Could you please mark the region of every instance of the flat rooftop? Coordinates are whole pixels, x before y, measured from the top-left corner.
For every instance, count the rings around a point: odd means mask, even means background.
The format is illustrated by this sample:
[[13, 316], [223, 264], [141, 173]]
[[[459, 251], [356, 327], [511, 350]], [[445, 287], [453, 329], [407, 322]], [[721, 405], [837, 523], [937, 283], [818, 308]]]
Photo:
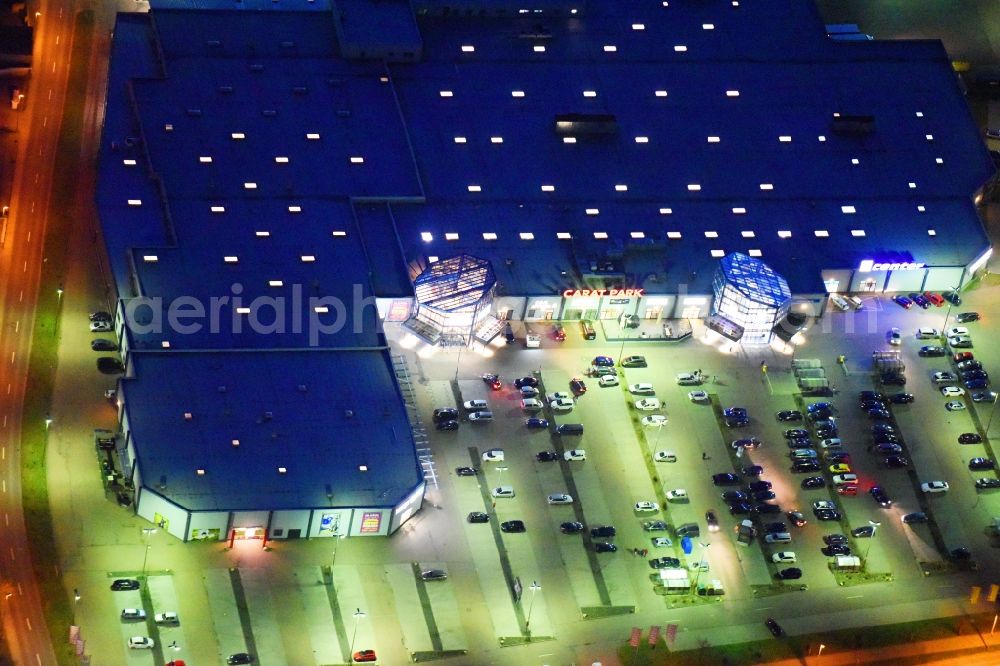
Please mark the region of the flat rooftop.
[[392, 507], [423, 482], [416, 462], [410, 429], [386, 351], [348, 351], [187, 353], [179, 352], [150, 352], [132, 355], [136, 377], [122, 380], [125, 409], [133, 437], [137, 443], [137, 463], [143, 483], [188, 510], [256, 510], [325, 507]]

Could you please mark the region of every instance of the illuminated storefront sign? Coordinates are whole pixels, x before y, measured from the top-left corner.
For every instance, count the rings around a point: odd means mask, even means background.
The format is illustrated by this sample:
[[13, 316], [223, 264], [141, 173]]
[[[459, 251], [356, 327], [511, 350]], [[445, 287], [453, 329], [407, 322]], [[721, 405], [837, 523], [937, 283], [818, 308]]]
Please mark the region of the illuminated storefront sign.
[[576, 297], [597, 297], [608, 296], [631, 297], [641, 297], [645, 294], [643, 288], [635, 289], [570, 289], [564, 290], [563, 297], [567, 298]]
[[907, 262], [901, 262], [881, 263], [866, 259], [861, 261], [859, 268], [859, 272], [885, 271], [908, 270], [918, 270], [925, 267], [925, 263]]
[[363, 512], [360, 530], [361, 534], [372, 533], [379, 533], [382, 516], [381, 512]]

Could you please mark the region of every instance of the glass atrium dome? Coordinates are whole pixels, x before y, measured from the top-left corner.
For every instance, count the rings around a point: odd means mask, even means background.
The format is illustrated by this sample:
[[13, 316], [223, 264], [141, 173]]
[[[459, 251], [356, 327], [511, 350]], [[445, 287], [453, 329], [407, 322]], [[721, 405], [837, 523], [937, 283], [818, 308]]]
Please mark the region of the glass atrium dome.
[[720, 316], [742, 329], [741, 341], [750, 344], [766, 344], [770, 342], [774, 326], [787, 314], [791, 300], [791, 294], [786, 280], [762, 261], [741, 253], [730, 253], [722, 259], [713, 281], [714, 300], [713, 305], [713, 315]]
[[463, 254], [433, 263], [413, 280], [417, 307], [416, 312], [407, 325], [430, 342], [448, 345], [468, 345], [476, 328], [489, 313], [496, 282], [495, 274], [489, 261], [469, 255]]

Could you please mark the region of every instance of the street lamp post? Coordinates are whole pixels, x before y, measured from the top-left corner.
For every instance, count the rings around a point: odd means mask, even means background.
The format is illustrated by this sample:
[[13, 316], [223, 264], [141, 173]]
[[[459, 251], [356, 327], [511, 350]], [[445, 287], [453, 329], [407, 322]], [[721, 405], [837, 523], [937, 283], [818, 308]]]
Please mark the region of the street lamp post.
[[531, 590], [532, 594], [525, 626], [526, 633], [530, 634], [530, 623], [536, 594], [541, 588], [537, 581], [533, 581], [529, 588]]
[[818, 649], [817, 657], [821, 656], [822, 652], [826, 645], [821, 643], [819, 646], [819, 651]]
[[45, 429], [48, 430], [50, 426], [53, 421], [52, 417], [47, 413], [44, 420], [45, 425]]
[[[501, 486], [500, 481], [502, 477], [502, 472], [508, 469], [506, 466], [497, 466], [496, 469], [498, 473], [498, 478], [497, 485], [498, 489]], [[492, 506], [495, 510], [496, 504], [496, 498], [494, 495], [493, 499]]]
[[[948, 299], [948, 307], [946, 311], [946, 315], [942, 329], [941, 334], [947, 337], [947, 332], [948, 320], [949, 320], [953, 305], [954, 305], [951, 299]], [[949, 289], [957, 295], [958, 290], [957, 287], [953, 286]]]
[[695, 592], [697, 595], [697, 589], [698, 583], [700, 579], [700, 574], [703, 568], [705, 560], [705, 552], [711, 545], [711, 543], [698, 542], [702, 548], [701, 555], [699, 562], [694, 585]]
[[350, 646], [350, 658], [353, 659], [354, 649], [359, 620], [367, 615], [358, 607], [353, 615], [354, 619], [354, 629], [352, 635]]
[[335, 539], [331, 565], [331, 574], [333, 568], [335, 564], [339, 543], [342, 540], [348, 536], [345, 534], [339, 534], [335, 535]]
[[866, 548], [864, 560], [867, 568], [867, 560], [874, 537], [878, 527], [882, 524], [881, 523], [869, 520], [869, 524], [872, 528], [872, 533], [870, 538], [868, 547]]
[[144, 537], [144, 555], [141, 573], [142, 577], [145, 577], [148, 554], [151, 547], [149, 540], [150, 535], [157, 532], [157, 528], [142, 528], [142, 533]]

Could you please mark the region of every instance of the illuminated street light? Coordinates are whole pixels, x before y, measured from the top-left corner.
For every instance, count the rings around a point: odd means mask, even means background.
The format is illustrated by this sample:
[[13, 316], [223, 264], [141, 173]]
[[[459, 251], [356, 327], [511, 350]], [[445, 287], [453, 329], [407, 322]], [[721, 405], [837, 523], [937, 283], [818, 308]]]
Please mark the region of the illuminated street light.
[[331, 571], [335, 564], [339, 542], [347, 536], [346, 534], [339, 534], [335, 536], [335, 543], [333, 551], [331, 566]]
[[532, 594], [525, 626], [526, 632], [530, 634], [530, 623], [536, 594], [541, 588], [537, 581], [533, 581], [529, 588], [531, 590]]
[[358, 627], [358, 623], [360, 619], [366, 617], [366, 614], [358, 608], [353, 615], [354, 619], [354, 628], [351, 639], [350, 648], [351, 657], [353, 660], [354, 649], [356, 636]]
[[47, 413], [44, 420], [46, 430], [48, 430], [50, 426], [53, 421], [52, 417]]
[[[502, 477], [502, 472], [507, 470], [509, 468], [505, 466], [497, 466], [496, 469], [498, 473], [497, 488], [501, 487], [500, 481]], [[496, 497], [493, 498], [492, 507], [495, 508], [496, 506]]]
[[870, 538], [868, 547], [866, 549], [864, 558], [867, 566], [867, 560], [874, 537], [878, 527], [882, 524], [881, 523], [869, 520], [869, 524], [872, 528], [872, 533]]
[[145, 549], [142, 567], [142, 577], [145, 577], [146, 567], [149, 551], [151, 547], [148, 541], [151, 534], [157, 533], [157, 528], [142, 528], [142, 533], [144, 537]]
[[817, 655], [817, 657], [821, 656], [822, 652], [825, 647], [825, 644], [820, 644], [819, 649]]

